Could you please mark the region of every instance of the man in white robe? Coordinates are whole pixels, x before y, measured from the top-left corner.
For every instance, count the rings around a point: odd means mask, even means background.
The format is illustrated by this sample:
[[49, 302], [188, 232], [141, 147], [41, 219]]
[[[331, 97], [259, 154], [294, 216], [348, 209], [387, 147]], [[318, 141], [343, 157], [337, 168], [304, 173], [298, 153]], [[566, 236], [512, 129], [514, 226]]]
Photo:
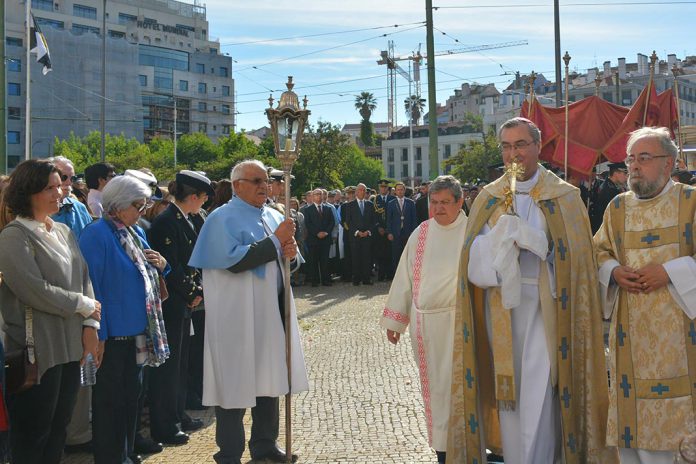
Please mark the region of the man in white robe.
[[[284, 324], [290, 324], [292, 344], [292, 393], [308, 390], [308, 381], [297, 321], [293, 303], [290, 321], [284, 321], [282, 268], [279, 258], [294, 258], [297, 252], [293, 220], [286, 220], [274, 209], [266, 207], [268, 175], [262, 162], [253, 160], [240, 163], [233, 169], [231, 177], [235, 194], [230, 202], [211, 213], [201, 230], [189, 265], [203, 269], [204, 295], [206, 308], [204, 359], [203, 404], [216, 407], [216, 441], [220, 451], [213, 457], [218, 464], [239, 464], [245, 447], [243, 418], [247, 408], [252, 408], [253, 423], [249, 446], [252, 459], [286, 463], [286, 454], [276, 445], [279, 429], [279, 396], [288, 393]], [[293, 463], [298, 456], [292, 455]]]
[[387, 329], [387, 339], [395, 345], [408, 326], [414, 355], [418, 364], [430, 446], [436, 450], [439, 462], [444, 464], [447, 444], [450, 398], [457, 274], [460, 254], [464, 241], [467, 219], [462, 209], [463, 195], [460, 183], [453, 176], [440, 176], [431, 184], [429, 193], [432, 218], [420, 224], [409, 238], [398, 265], [381, 321], [381, 326]]
[[594, 238], [597, 247], [599, 271], [605, 317], [612, 319], [609, 339], [611, 382], [607, 443], [619, 447], [621, 463], [670, 464], [683, 438], [696, 431], [696, 329], [694, 323], [696, 316], [696, 265], [694, 239], [696, 228], [696, 188], [672, 182], [670, 177], [678, 152], [667, 128], [645, 128], [634, 131], [629, 138], [627, 146], [630, 191], [617, 196], [605, 210], [603, 223]]

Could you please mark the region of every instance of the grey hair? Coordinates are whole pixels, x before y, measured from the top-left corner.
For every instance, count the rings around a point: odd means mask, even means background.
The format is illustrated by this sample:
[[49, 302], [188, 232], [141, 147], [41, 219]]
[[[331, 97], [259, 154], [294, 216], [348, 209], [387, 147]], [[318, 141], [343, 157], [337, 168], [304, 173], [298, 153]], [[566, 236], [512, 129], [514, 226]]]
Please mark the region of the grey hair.
[[267, 170], [266, 166], [260, 161], [255, 159], [247, 159], [236, 164], [231, 171], [230, 178], [231, 182], [233, 183], [238, 180], [243, 178], [243, 174], [244, 170], [248, 167], [253, 166], [257, 167], [265, 171]]
[[102, 194], [102, 204], [105, 212], [114, 212], [124, 210], [130, 206], [135, 202], [144, 199], [149, 199], [152, 194], [151, 188], [143, 182], [131, 176], [118, 176], [110, 180], [104, 188]]
[[48, 162], [49, 161], [55, 164], [59, 164], [68, 165], [74, 168], [74, 165], [71, 160], [63, 156], [56, 156], [54, 157], [48, 158]]
[[669, 131], [666, 127], [643, 127], [630, 133], [630, 136], [627, 142], [627, 154], [630, 154], [634, 145], [640, 140], [645, 139], [653, 139], [658, 141], [665, 154], [671, 156], [673, 160], [677, 158], [679, 149], [673, 140]]
[[512, 128], [524, 125], [527, 127], [530, 137], [531, 136], [534, 143], [541, 143], [541, 131], [535, 123], [528, 119], [520, 117], [516, 117], [508, 120], [501, 125], [497, 133], [499, 141], [500, 140], [503, 130]]
[[430, 198], [434, 192], [435, 193], [446, 190], [450, 191], [454, 197], [455, 201], [459, 201], [463, 197], [463, 193], [460, 181], [451, 175], [443, 175], [436, 178], [430, 185], [428, 193]]

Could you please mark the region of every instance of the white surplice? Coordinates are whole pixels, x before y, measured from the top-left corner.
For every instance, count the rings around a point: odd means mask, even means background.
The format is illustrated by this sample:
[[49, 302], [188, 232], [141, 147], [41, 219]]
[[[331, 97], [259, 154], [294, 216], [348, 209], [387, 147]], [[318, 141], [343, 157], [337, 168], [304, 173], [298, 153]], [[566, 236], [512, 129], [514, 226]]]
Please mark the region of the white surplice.
[[[543, 261], [531, 252], [523, 249], [518, 253], [521, 277], [521, 304], [511, 309], [512, 337], [517, 405], [514, 410], [500, 410], [499, 415], [505, 462], [511, 464], [525, 464], [554, 463], [559, 456], [560, 442], [560, 415], [551, 377], [551, 368], [540, 301], [539, 279], [542, 264], [548, 269], [551, 296], [555, 293], [554, 285], [555, 277], [551, 259]], [[501, 278], [492, 267], [497, 251], [486, 236], [491, 230], [486, 224], [471, 246], [468, 270], [468, 276], [471, 283], [483, 289], [501, 286]], [[518, 181], [515, 208], [522, 221], [532, 228], [547, 233], [547, 226], [543, 213], [528, 194], [540, 177], [538, 172], [528, 181]], [[488, 335], [491, 340], [496, 336], [491, 327], [490, 308], [486, 297], [486, 314]]]
[[436, 451], [446, 451], [451, 393], [452, 355], [454, 336], [454, 325], [459, 259], [464, 242], [467, 219], [465, 213], [461, 212], [452, 224], [441, 226], [433, 219], [423, 222], [411, 235], [402, 255], [393, 280], [380, 324], [386, 329], [404, 333], [408, 326], [413, 351], [418, 365], [430, 444]]

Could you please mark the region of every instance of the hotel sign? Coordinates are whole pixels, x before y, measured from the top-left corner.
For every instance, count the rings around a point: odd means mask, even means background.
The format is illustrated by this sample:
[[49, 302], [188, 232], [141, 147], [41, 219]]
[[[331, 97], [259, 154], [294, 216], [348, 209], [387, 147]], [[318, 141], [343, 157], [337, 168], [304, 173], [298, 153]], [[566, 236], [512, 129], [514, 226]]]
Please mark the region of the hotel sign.
[[175, 34], [187, 37], [190, 31], [184, 28], [179, 27], [175, 26], [166, 25], [154, 22], [137, 21], [137, 27], [139, 28], [152, 30]]

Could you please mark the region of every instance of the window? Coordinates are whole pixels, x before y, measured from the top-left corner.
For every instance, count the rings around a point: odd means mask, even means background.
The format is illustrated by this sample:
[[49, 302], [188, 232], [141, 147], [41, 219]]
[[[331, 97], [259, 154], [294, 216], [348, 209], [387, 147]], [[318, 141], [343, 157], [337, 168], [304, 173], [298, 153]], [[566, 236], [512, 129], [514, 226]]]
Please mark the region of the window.
[[198, 131], [203, 133], [207, 132], [207, 124], [205, 123], [199, 123], [198, 127]]
[[215, 55], [217, 54], [217, 49], [213, 48], [210, 48], [210, 54]]
[[109, 36], [113, 38], [123, 38], [125, 37], [125, 33], [123, 32], [113, 30], [109, 30]]
[[402, 164], [402, 178], [408, 177], [408, 164]]
[[[388, 162], [394, 162], [394, 149], [389, 147], [387, 157]], [[395, 177], [392, 175], [388, 176], [391, 177]]]
[[420, 147], [416, 147], [415, 160], [420, 161], [422, 158], [422, 148]]
[[602, 98], [608, 102], [613, 102], [613, 93], [611, 92], [604, 92]]
[[64, 29], [64, 23], [61, 21], [52, 20], [44, 18], [36, 17], [34, 18], [37, 24], [41, 27], [45, 26], [48, 27], [52, 27], [56, 29]]
[[144, 17], [144, 23], [147, 24], [157, 24], [158, 22], [157, 20], [152, 18]]
[[72, 28], [72, 32], [78, 35], [81, 35], [85, 33], [94, 33], [98, 35], [100, 33], [100, 29], [96, 27], [94, 27], [83, 25], [77, 24], [73, 24]]
[[7, 59], [7, 70], [11, 72], [21, 72], [21, 61], [18, 59]]
[[136, 23], [137, 21], [137, 16], [132, 15], [123, 13], [119, 13], [118, 18], [118, 23], [121, 25], [128, 25], [132, 23]]
[[180, 80], [179, 83], [179, 90], [182, 91], [188, 91], [188, 81], [184, 80]]
[[145, 75], [139, 75], [139, 80], [141, 88], [142, 87], [146, 87], [147, 85], [147, 76]]
[[204, 64], [200, 63], [196, 63], [195, 68], [195, 72], [203, 74], [204, 72], [205, 74], [205, 68]]
[[622, 93], [622, 105], [631, 105], [632, 103], [632, 94], [631, 90], [622, 90], [621, 95]]
[[8, 83], [8, 95], [13, 96], [21, 96], [21, 84], [17, 83], [10, 83], [12, 82]]
[[230, 87], [228, 86], [223, 85], [222, 88], [222, 96], [229, 96], [230, 94]]
[[149, 66], [187, 71], [189, 70], [189, 60], [188, 53], [184, 52], [141, 44], [139, 47], [139, 64]]
[[199, 83], [198, 86], [198, 93], [202, 93], [203, 94], [207, 93], [207, 84], [205, 83]]
[[223, 77], [228, 77], [228, 68], [226, 67], [220, 67], [220, 75]]
[[388, 166], [388, 177], [390, 178], [394, 178], [395, 176], [394, 170], [394, 166], [395, 165], [391, 164], [389, 165]]
[[415, 174], [416, 177], [422, 177], [422, 165], [421, 163], [417, 163], [416, 165]]
[[222, 114], [229, 115], [230, 113], [230, 105], [223, 104], [222, 107], [221, 112], [222, 110]]
[[8, 119], [11, 120], [19, 120], [20, 118], [20, 108], [18, 107], [8, 107]]
[[451, 155], [451, 145], [447, 144], [445, 145], [444, 146], [444, 153], [443, 157], [444, 159], [448, 159]]
[[198, 111], [202, 112], [206, 112], [207, 110], [207, 103], [205, 102], [199, 102], [198, 105]]
[[11, 46], [22, 47], [23, 42], [21, 38], [10, 37], [6, 37], [6, 44], [7, 46]]
[[195, 32], [195, 28], [191, 26], [179, 24], [176, 24], [176, 28], [186, 30], [191, 32]]
[[173, 70], [169, 68], [154, 67], [154, 84], [155, 88], [159, 89], [163, 89], [169, 91], [173, 91]]
[[403, 148], [402, 151], [401, 160], [404, 161], [408, 161], [408, 150], [407, 148]]
[[53, 0], [32, 0], [31, 3], [31, 7], [34, 9], [39, 9], [49, 11], [54, 11]]
[[97, 19], [97, 12], [96, 8], [91, 7], [77, 4], [73, 4], [73, 15], [76, 16], [91, 19]]
[[213, 132], [215, 132], [217, 131], [217, 126], [215, 125], [213, 125], [213, 130], [212, 128]]
[[222, 128], [222, 133], [226, 135], [230, 134], [230, 125], [223, 125]]
[[7, 143], [10, 144], [19, 144], [20, 142], [20, 132], [18, 131], [8, 131], [7, 136]]

